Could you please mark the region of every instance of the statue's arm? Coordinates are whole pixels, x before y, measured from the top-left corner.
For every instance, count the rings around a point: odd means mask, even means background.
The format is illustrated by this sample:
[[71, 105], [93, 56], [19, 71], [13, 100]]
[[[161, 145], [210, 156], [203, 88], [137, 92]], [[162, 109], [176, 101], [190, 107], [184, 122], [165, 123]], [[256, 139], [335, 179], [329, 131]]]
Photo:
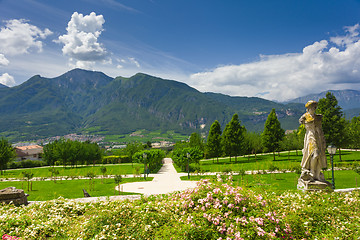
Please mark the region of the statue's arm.
[[300, 118], [299, 120], [299, 124], [304, 124], [305, 122], [305, 120], [306, 118], [304, 113]]

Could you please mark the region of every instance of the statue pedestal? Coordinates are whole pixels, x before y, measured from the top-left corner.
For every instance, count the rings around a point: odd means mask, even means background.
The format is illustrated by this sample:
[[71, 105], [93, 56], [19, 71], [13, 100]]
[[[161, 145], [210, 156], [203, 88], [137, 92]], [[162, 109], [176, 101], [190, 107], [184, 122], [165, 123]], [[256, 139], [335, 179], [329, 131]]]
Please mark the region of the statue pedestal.
[[324, 180], [325, 181], [306, 181], [300, 178], [298, 180], [297, 190], [308, 191], [333, 191], [332, 186], [333, 185], [329, 182]]

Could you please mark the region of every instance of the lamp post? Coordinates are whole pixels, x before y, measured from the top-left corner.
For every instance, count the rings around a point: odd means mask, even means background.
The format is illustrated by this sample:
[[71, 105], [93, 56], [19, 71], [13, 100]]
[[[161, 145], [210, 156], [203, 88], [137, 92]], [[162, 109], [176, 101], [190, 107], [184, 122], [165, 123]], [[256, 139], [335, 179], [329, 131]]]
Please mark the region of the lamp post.
[[146, 161], [147, 155], [144, 151], [143, 155], [144, 163], [144, 180], [146, 180]]
[[333, 156], [336, 152], [336, 147], [331, 144], [331, 146], [330, 144], [327, 148], [328, 152], [330, 155], [331, 162], [332, 172], [332, 186], [334, 190], [335, 188], [334, 172]]
[[188, 179], [190, 179], [189, 170], [189, 163], [190, 153], [187, 153], [187, 167], [188, 175]]

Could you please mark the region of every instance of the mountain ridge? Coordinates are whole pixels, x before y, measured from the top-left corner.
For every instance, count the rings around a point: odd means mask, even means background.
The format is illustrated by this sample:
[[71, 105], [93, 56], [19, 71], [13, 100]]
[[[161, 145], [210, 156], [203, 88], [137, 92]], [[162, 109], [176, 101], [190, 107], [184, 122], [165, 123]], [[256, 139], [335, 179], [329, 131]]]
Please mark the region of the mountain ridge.
[[305, 104], [307, 101], [312, 100], [318, 101], [321, 98], [325, 98], [327, 92], [331, 92], [336, 98], [338, 100], [338, 104], [342, 109], [347, 119], [349, 119], [355, 116], [359, 116], [360, 112], [360, 91], [356, 90], [348, 89], [344, 89], [346, 90], [331, 90], [325, 91], [315, 94], [311, 94], [291, 100], [289, 102]]
[[75, 132], [79, 133], [83, 132], [101, 134], [126, 134], [139, 129], [168, 131], [173, 130], [186, 135], [194, 131], [206, 133], [213, 121], [218, 120], [223, 128], [230, 120], [233, 114], [237, 113], [244, 126], [251, 131], [261, 131], [268, 114], [272, 108], [276, 109], [279, 119], [284, 129], [294, 129], [298, 127], [298, 119], [305, 110], [302, 104], [289, 104], [277, 103], [260, 98], [236, 97], [215, 93], [202, 93], [186, 84], [173, 80], [168, 80], [142, 73], [138, 73], [128, 78], [120, 77], [112, 78], [101, 72], [78, 69], [74, 69], [55, 78], [48, 78], [36, 75], [20, 85], [9, 88], [3, 88], [0, 92], [0, 135], [18, 140], [23, 139], [36, 139], [42, 137], [61, 135]]

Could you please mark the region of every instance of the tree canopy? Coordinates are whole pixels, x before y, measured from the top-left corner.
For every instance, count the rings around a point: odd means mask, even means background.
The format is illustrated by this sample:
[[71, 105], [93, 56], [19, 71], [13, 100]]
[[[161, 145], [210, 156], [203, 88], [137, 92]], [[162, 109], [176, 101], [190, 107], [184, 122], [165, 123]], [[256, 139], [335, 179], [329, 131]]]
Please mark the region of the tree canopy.
[[229, 155], [231, 160], [231, 156], [235, 156], [235, 162], [236, 160], [238, 155], [244, 154], [243, 153], [245, 148], [244, 145], [244, 134], [246, 130], [244, 126], [241, 126], [238, 114], [234, 114], [231, 120], [226, 126], [223, 133], [222, 140], [223, 149], [226, 155]]
[[183, 148], [175, 150], [174, 151], [172, 155], [172, 159], [176, 165], [182, 169], [182, 171], [186, 171], [187, 165], [188, 160], [189, 162], [189, 164], [196, 164], [198, 165], [200, 161], [203, 157], [203, 152], [197, 147], [193, 148], [189, 147], [185, 148]]
[[322, 127], [324, 134], [325, 140], [327, 145], [332, 144], [339, 148], [346, 144], [346, 138], [345, 129], [346, 121], [344, 117], [343, 119], [343, 114], [341, 108], [338, 104], [338, 102], [336, 98], [331, 92], [327, 92], [326, 97], [319, 100], [317, 109], [319, 113], [323, 115], [322, 122]]
[[4, 173], [2, 172], [6, 169], [7, 163], [11, 161], [16, 155], [15, 151], [11, 144], [6, 139], [2, 138], [0, 140], [0, 171], [2, 175]]
[[208, 157], [213, 158], [217, 158], [221, 155], [222, 151], [221, 146], [221, 133], [222, 135], [221, 128], [220, 124], [216, 119], [212, 125], [211, 125], [208, 137], [207, 139], [206, 148], [208, 156]]
[[103, 153], [99, 146], [95, 143], [87, 142], [82, 142], [62, 139], [62, 140], [52, 142], [44, 146], [44, 160], [50, 165], [64, 165], [64, 166], [68, 165], [75, 166], [79, 164], [90, 164], [90, 163], [94, 164], [102, 159]]
[[272, 109], [272, 110], [268, 116], [264, 126], [264, 130], [261, 136], [263, 145], [268, 151], [273, 152], [274, 156], [274, 161], [275, 159], [275, 151], [279, 149], [280, 147], [281, 142], [283, 139], [285, 135], [285, 131], [281, 128], [281, 125], [276, 115], [275, 109]]

